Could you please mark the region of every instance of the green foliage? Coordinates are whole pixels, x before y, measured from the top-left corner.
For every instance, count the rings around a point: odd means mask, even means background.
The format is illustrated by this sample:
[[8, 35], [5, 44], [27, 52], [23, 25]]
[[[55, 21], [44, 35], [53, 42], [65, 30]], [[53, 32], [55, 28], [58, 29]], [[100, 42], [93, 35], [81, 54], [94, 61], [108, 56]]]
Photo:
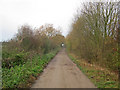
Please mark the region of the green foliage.
[[5, 56], [6, 54], [6, 52], [3, 52], [4, 55], [2, 61], [2, 67], [5, 68], [10, 68], [15, 66], [16, 65], [24, 64], [27, 60], [26, 61], [27, 58], [26, 57], [28, 54], [29, 53], [21, 52], [17, 54], [16, 53], [12, 54], [13, 53], [9, 54], [7, 52], [7, 56]]
[[60, 31], [55, 29], [54, 27], [53, 29], [53, 25], [49, 24], [48, 25], [42, 26], [43, 27], [36, 29], [34, 32], [33, 29], [28, 25], [24, 25], [19, 28], [15, 38], [12, 39], [7, 42], [4, 42], [2, 48], [3, 46], [2, 57], [2, 67], [5, 68], [10, 68], [15, 66], [16, 65], [24, 64], [27, 60], [32, 59], [34, 55], [40, 53], [42, 56], [42, 54], [46, 54], [53, 50], [54, 50], [60, 47], [61, 43], [63, 43], [65, 38], [61, 35]]
[[[35, 77], [37, 77], [38, 74], [43, 71], [44, 68], [48, 63], [56, 54], [57, 51], [56, 51], [43, 55], [41, 58], [40, 55], [36, 55], [32, 60], [33, 61], [28, 61], [24, 64], [22, 66], [22, 64], [14, 66], [14, 69], [12, 66], [10, 69], [4, 68], [2, 68], [2, 81], [3, 79], [2, 83], [3, 83], [2, 87], [5, 88], [12, 88], [19, 87], [19, 84], [23, 83], [26, 84], [28, 79], [29, 79], [31, 75]], [[18, 54], [17, 59], [19, 56]]]
[[[44, 68], [55, 55], [60, 48], [60, 44], [63, 43], [64, 36], [61, 35], [60, 31], [55, 29], [51, 24], [50, 24], [43, 26], [34, 30], [28, 25], [21, 26], [18, 30], [18, 32], [15, 37], [7, 42], [3, 42], [2, 49], [2, 78], [3, 88], [12, 88], [19, 87], [23, 88], [24, 87], [28, 87], [27, 84], [27, 83], [31, 82], [42, 72]], [[58, 37], [59, 35], [59, 39]]]
[[10, 54], [6, 52], [3, 52], [2, 55], [3, 60], [4, 58], [8, 58]]
[[[68, 35], [66, 39], [66, 43], [67, 49], [68, 51], [73, 53], [81, 58], [85, 60], [89, 63], [95, 63], [103, 67], [105, 67], [110, 69], [113, 71], [117, 71], [118, 69], [118, 54], [117, 31], [117, 24], [115, 24], [119, 21], [117, 21], [117, 17], [118, 19], [116, 10], [117, 6], [117, 3], [113, 3], [105, 2], [107, 3], [97, 2], [89, 2], [91, 3], [86, 3], [83, 7], [81, 13], [77, 15], [78, 16], [74, 18], [76, 18], [72, 25], [72, 28]], [[110, 12], [116, 12], [114, 15]], [[109, 13], [105, 13], [105, 11], [107, 12]], [[78, 11], [79, 13], [79, 10]], [[109, 21], [110, 20], [112, 21]]]
[[82, 72], [86, 75], [87, 75], [90, 80], [99, 88], [118, 88], [118, 77], [117, 79], [116, 74], [110, 74], [110, 72], [106, 70], [96, 69], [98, 67], [94, 66], [88, 66], [90, 64], [88, 62], [88, 65], [86, 63], [86, 66], [82, 60], [78, 60], [73, 57], [73, 56], [69, 54], [69, 56], [74, 63], [77, 64], [77, 65]]
[[[76, 55], [80, 59], [79, 61], [75, 60], [72, 58], [73, 60], [82, 71], [87, 74], [87, 75], [95, 84], [98, 88], [114, 88], [118, 86], [118, 82], [117, 77], [120, 77], [119, 72], [119, 49], [120, 45], [118, 45], [118, 43], [119, 33], [118, 35], [119, 30], [117, 26], [118, 24], [118, 13], [117, 11], [118, 3], [106, 2], [90, 2], [84, 4], [80, 12], [78, 8], [78, 13], [75, 18], [74, 23], [73, 21], [71, 30], [67, 36], [66, 41], [67, 51], [72, 53]], [[109, 73], [105, 71], [101, 72], [101, 70], [98, 71], [93, 69], [90, 69], [90, 67], [86, 67], [80, 63], [82, 60], [90, 64], [94, 64], [109, 70], [115, 73], [113, 77], [113, 75], [109, 75]], [[113, 13], [114, 11], [114, 15]], [[91, 78], [92, 76], [92, 80]]]

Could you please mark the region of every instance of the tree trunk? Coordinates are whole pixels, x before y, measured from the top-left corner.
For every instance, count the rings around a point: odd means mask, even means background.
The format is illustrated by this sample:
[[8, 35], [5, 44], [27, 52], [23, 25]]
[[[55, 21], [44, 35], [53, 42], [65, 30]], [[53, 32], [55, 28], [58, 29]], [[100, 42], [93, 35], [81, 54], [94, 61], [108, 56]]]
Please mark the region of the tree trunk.
[[120, 62], [119, 64], [120, 60], [120, 2], [118, 2], [118, 64], [119, 62], [118, 67], [119, 74], [118, 77], [119, 83], [118, 87], [120, 88]]

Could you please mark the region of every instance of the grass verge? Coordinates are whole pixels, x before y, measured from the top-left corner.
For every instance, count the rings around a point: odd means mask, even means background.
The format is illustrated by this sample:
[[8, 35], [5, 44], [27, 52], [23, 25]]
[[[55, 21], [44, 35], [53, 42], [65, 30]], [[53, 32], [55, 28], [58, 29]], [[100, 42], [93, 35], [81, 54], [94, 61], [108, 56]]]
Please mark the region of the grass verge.
[[104, 69], [96, 65], [90, 64], [81, 59], [82, 60], [77, 60], [75, 55], [73, 54], [68, 54], [68, 55], [71, 59], [79, 68], [90, 80], [94, 83], [96, 87], [101, 88], [118, 88], [118, 77], [117, 79], [118, 75], [114, 73], [109, 71], [110, 70]]
[[7, 68], [2, 68], [2, 88], [26, 88], [30, 87], [32, 82], [37, 79], [37, 78], [49, 62], [53, 57], [57, 54], [58, 50], [57, 51], [53, 51], [49, 53], [44, 55], [41, 57], [39, 56], [41, 55], [35, 55], [32, 60], [28, 60], [25, 64], [21, 65], [17, 65], [9, 69]]

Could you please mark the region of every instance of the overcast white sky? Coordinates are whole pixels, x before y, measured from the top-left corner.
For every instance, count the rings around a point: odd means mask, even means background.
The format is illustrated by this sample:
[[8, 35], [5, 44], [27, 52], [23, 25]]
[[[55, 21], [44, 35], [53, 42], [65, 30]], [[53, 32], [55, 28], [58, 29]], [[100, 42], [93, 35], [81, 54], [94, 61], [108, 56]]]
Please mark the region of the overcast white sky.
[[[18, 28], [19, 27], [24, 24], [28, 24], [33, 27], [39, 27], [47, 23], [49, 24], [49, 23], [54, 25], [54, 27], [59, 27], [59, 25], [62, 29], [63, 35], [66, 36], [68, 32], [73, 19], [75, 14], [78, 7], [81, 8], [80, 2], [83, 2], [88, 1], [86, 2], [93, 1], [91, 0], [0, 0], [0, 41], [11, 39], [17, 32]], [[118, 0], [100, 0], [102, 1], [120, 1]], [[99, 0], [92, 0], [94, 1], [99, 1]]]
[[69, 27], [75, 14], [77, 8], [81, 6], [80, 5], [81, 0], [0, 0], [0, 29], [2, 33], [2, 39], [0, 36], [0, 41], [7, 40], [11, 38], [17, 33], [18, 27], [24, 24], [28, 24], [32, 26], [33, 27], [38, 27], [47, 23], [53, 24], [55, 27], [59, 27], [59, 25], [62, 29], [63, 34], [64, 36], [67, 35], [68, 31], [69, 31]]

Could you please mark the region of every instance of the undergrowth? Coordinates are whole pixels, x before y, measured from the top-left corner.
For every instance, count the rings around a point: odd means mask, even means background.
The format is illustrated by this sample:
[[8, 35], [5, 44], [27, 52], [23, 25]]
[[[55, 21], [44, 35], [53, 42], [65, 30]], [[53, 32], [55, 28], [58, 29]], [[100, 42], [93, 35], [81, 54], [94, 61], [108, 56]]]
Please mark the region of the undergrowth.
[[94, 83], [96, 87], [101, 88], [118, 88], [118, 79], [117, 76], [118, 78], [117, 74], [113, 73], [106, 69], [104, 69], [98, 66], [90, 64], [81, 59], [82, 60], [77, 60], [73, 54], [69, 54], [69, 56], [73, 62], [77, 65], [82, 72]]
[[52, 51], [54, 52], [51, 52], [47, 54], [46, 54], [41, 57], [40, 56], [39, 54], [34, 56], [35, 57], [31, 60], [26, 60], [28, 61], [24, 64], [20, 64], [10, 68], [11, 69], [7, 68], [2, 68], [2, 88], [21, 88], [30, 87], [32, 82], [36, 79], [43, 70], [44, 68], [55, 55], [56, 55], [57, 51]]

